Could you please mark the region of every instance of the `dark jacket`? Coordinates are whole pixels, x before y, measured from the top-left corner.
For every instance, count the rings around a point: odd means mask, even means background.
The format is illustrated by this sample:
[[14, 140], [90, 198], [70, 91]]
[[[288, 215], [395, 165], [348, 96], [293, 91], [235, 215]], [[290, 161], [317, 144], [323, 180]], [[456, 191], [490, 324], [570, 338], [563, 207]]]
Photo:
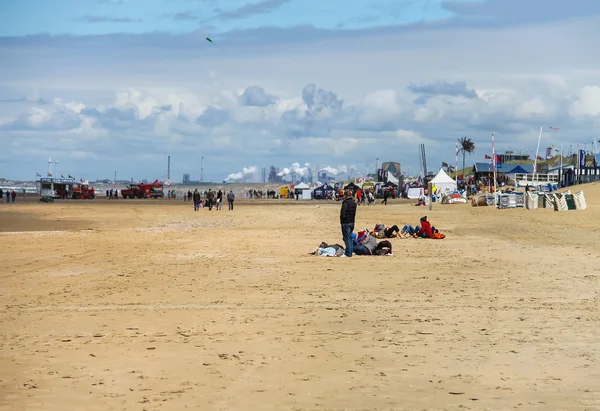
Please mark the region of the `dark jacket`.
[[198, 192], [194, 192], [193, 195], [193, 201], [196, 202], [200, 202], [200, 193]]
[[355, 223], [355, 218], [357, 206], [353, 198], [348, 198], [343, 201], [340, 213], [340, 224], [351, 224]]
[[207, 194], [207, 199], [209, 200], [213, 200], [214, 198], [214, 193], [213, 191], [209, 191]]
[[232, 201], [235, 199], [235, 196], [233, 192], [229, 192], [227, 195], [227, 200]]

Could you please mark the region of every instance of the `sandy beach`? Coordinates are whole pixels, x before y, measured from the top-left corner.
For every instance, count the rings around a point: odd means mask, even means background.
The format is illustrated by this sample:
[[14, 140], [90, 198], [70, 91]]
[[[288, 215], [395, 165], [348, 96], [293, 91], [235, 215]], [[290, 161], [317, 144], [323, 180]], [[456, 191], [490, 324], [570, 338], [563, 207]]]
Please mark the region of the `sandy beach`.
[[448, 237], [443, 240], [393, 239], [394, 257], [325, 258], [307, 255], [323, 241], [341, 243], [338, 202], [258, 200], [238, 202], [234, 211], [194, 211], [188, 202], [162, 200], [35, 202], [0, 204], [0, 326], [0, 410], [405, 410], [600, 410], [600, 280], [600, 184], [582, 186], [588, 205], [587, 210], [562, 212], [434, 204], [433, 210], [398, 201], [358, 209], [356, 229], [380, 224], [415, 225], [423, 214]]

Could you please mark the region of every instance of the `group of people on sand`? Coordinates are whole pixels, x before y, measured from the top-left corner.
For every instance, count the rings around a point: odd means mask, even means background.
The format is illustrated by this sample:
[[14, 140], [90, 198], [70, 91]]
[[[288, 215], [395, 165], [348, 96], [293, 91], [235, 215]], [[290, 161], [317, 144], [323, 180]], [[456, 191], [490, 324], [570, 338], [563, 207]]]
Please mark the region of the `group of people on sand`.
[[[207, 207], [211, 212], [214, 206], [217, 210], [222, 210], [222, 204], [224, 192], [219, 189], [216, 193], [210, 189], [206, 193], [205, 199], [203, 202], [201, 194], [196, 188], [192, 194], [191, 190], [184, 194], [184, 201], [193, 201], [194, 205], [194, 211], [197, 211], [201, 208]], [[235, 196], [231, 189], [226, 196], [228, 203], [229, 210], [233, 210]]]
[[[392, 244], [387, 239], [400, 238], [424, 238], [441, 239], [446, 236], [440, 233], [436, 228], [431, 225], [426, 216], [420, 217], [420, 223], [414, 227], [410, 225], [404, 225], [402, 229], [395, 225], [387, 227], [383, 224], [377, 224], [372, 231], [367, 229], [354, 233], [355, 221], [357, 206], [351, 190], [345, 190], [344, 197], [340, 212], [340, 222], [344, 246], [344, 254], [339, 257], [352, 257], [353, 254], [360, 255], [376, 255], [391, 254], [392, 248]], [[386, 239], [378, 243], [377, 239]]]
[[10, 203], [12, 199], [12, 203], [15, 203], [16, 199], [16, 193], [13, 189], [12, 191], [8, 189], [7, 189], [5, 193], [1, 188], [0, 191], [0, 201], [4, 195], [6, 198], [6, 202], [9, 203]]

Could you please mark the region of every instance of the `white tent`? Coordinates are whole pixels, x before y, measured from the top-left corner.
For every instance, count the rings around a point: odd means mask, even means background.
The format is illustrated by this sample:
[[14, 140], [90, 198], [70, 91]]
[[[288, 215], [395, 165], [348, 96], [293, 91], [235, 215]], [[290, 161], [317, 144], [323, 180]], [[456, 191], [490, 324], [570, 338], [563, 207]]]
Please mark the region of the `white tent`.
[[399, 185], [399, 181], [398, 178], [394, 177], [392, 174], [388, 174], [388, 182], [391, 182], [397, 185]]
[[431, 180], [432, 186], [435, 186], [440, 193], [444, 194], [447, 192], [451, 192], [457, 190], [457, 185], [455, 181], [441, 168], [440, 169], [436, 176]]
[[294, 187], [295, 192], [300, 192], [300, 194], [299, 198], [304, 199], [308, 199], [309, 201], [312, 197], [311, 198], [311, 193], [312, 191], [308, 185], [303, 182], [301, 182]]

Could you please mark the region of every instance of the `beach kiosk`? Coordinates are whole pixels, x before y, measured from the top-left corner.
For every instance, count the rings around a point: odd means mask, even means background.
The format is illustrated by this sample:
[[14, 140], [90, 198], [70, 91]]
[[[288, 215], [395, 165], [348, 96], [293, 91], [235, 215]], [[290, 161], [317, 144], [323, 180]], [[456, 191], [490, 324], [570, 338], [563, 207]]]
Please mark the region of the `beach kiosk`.
[[46, 177], [44, 178], [40, 178], [36, 183], [37, 188], [39, 195], [43, 197], [62, 198], [70, 198], [73, 192], [73, 187], [76, 183], [74, 178], [58, 178]]
[[294, 187], [294, 191], [298, 198], [306, 200], [310, 200], [312, 197], [312, 191], [308, 185], [303, 182], [302, 182]]

